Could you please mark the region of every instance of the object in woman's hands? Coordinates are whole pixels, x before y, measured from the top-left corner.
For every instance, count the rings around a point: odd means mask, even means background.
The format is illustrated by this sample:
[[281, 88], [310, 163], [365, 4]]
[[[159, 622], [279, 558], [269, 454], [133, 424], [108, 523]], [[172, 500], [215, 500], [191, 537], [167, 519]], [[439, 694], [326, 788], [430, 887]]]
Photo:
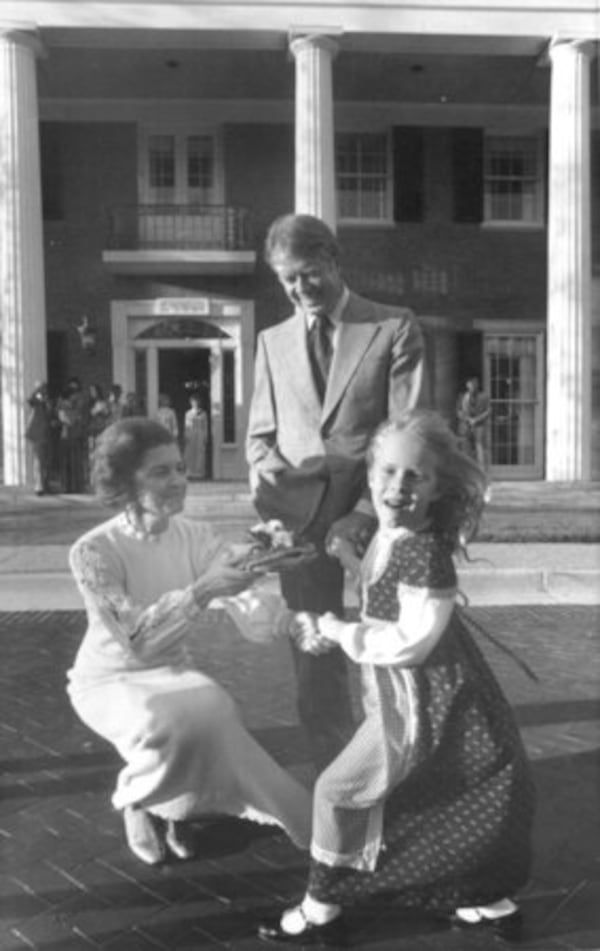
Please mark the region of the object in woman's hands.
[[303, 541], [292, 532], [286, 529], [280, 520], [271, 520], [254, 525], [249, 531], [251, 539], [251, 547], [247, 554], [235, 563], [236, 567], [260, 574], [283, 571], [295, 568], [316, 556], [317, 552], [315, 547], [312, 543]]

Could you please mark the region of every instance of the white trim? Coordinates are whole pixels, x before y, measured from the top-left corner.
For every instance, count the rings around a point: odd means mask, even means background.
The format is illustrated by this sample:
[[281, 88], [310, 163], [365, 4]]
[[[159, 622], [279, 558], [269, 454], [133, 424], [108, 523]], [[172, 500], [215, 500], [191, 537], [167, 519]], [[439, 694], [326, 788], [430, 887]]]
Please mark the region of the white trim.
[[[257, 31], [279, 35], [280, 40], [286, 40], [291, 23], [298, 30], [309, 30], [315, 23], [315, 3], [274, 0], [235, 0], [156, 0], [151, 4], [137, 0], [97, 0], [90, 2], [67, 0], [2, 0], [2, 15], [5, 20], [32, 21], [40, 28], [75, 30], [100, 30], [109, 36], [129, 30], [162, 31], [187, 31], [191, 34], [234, 31], [250, 36]], [[414, 0], [408, 5], [397, 0], [380, 0], [368, 8], [369, 31], [374, 34], [448, 34], [460, 37], [522, 37], [539, 46], [539, 40], [556, 34], [593, 39], [597, 36], [597, 6], [594, 0], [580, 0], [574, 10], [572, 0], [553, 2], [547, 0], [489, 0], [484, 4], [479, 0]], [[365, 31], [366, 4], [340, 3], [335, 0], [323, 0], [318, 7], [318, 20], [335, 28], [343, 26], [345, 34]]]

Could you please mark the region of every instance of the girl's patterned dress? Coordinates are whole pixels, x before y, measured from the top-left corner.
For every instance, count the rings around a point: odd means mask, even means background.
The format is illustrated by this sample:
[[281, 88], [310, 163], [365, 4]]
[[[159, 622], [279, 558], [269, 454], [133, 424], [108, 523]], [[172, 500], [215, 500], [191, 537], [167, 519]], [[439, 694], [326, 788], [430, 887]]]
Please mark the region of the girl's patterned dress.
[[534, 796], [526, 757], [512, 712], [482, 654], [474, 643], [454, 605], [457, 581], [450, 545], [444, 537], [428, 531], [416, 535], [401, 529], [377, 535], [363, 563], [363, 610], [361, 623], [346, 625], [340, 641], [347, 654], [361, 665], [364, 719], [349, 744], [320, 777], [315, 790], [309, 893], [321, 901], [347, 904], [369, 894], [391, 892], [406, 905], [446, 912], [461, 906], [486, 904], [511, 895], [526, 882], [530, 864], [530, 841]]

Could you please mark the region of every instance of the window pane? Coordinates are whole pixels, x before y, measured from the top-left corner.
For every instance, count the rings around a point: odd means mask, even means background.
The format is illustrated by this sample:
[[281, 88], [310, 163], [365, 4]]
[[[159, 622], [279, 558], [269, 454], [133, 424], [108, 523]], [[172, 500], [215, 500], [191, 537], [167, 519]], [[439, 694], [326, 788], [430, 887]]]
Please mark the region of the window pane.
[[157, 135], [151, 135], [149, 141], [149, 183], [152, 188], [173, 188], [175, 183], [175, 140], [173, 136]]
[[187, 174], [189, 187], [208, 191], [213, 185], [213, 142], [210, 136], [189, 136], [187, 142]]
[[383, 220], [387, 217], [388, 175], [388, 161], [387, 138], [386, 134], [360, 133], [341, 133], [336, 136], [337, 205], [339, 217]]
[[537, 156], [538, 144], [536, 137], [489, 137], [486, 141], [485, 176], [485, 202], [486, 216], [487, 220], [534, 222], [538, 220], [540, 211], [539, 206], [540, 184], [538, 180]]

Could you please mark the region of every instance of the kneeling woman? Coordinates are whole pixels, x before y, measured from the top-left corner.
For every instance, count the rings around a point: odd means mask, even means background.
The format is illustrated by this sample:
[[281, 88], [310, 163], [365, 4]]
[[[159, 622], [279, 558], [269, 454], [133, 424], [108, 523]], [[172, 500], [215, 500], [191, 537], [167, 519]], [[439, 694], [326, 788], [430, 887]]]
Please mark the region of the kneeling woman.
[[[113, 796], [113, 805], [123, 812], [128, 845], [141, 860], [151, 864], [165, 859], [168, 849], [182, 859], [192, 854], [185, 821], [211, 814], [227, 814], [282, 826], [298, 846], [306, 849], [310, 834], [310, 796], [251, 737], [240, 721], [235, 704], [226, 692], [193, 664], [190, 648], [195, 641], [200, 644], [209, 604], [216, 598], [238, 625], [253, 624], [257, 607], [264, 619], [265, 595], [258, 599], [247, 591], [255, 576], [228, 564], [228, 551], [208, 525], [180, 517], [186, 493], [186, 478], [180, 454], [172, 435], [154, 420], [132, 417], [116, 422], [101, 434], [95, 453], [93, 479], [99, 498], [120, 510], [117, 515], [83, 535], [71, 548], [70, 564], [87, 610], [88, 627], [69, 675], [68, 695], [84, 724], [114, 745], [124, 761]], [[274, 623], [287, 624], [287, 613], [273, 612]]]

